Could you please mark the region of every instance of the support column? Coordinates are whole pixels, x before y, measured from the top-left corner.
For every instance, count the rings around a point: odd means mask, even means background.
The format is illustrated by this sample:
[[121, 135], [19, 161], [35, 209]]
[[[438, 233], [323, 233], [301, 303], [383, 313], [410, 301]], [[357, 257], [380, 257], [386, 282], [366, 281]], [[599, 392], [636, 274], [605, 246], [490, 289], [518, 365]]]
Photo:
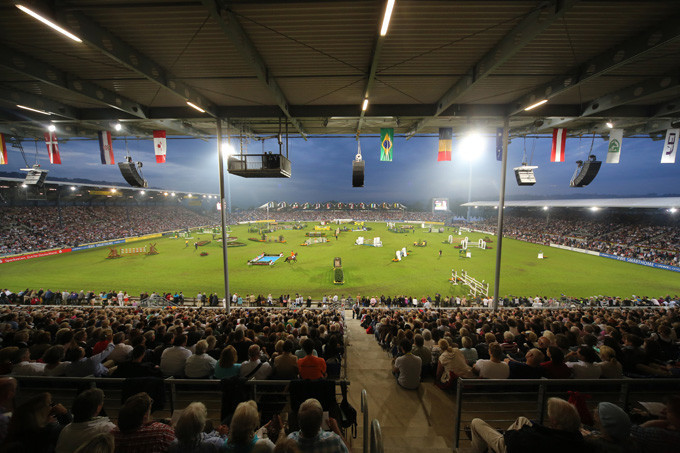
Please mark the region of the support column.
[[224, 174], [222, 136], [222, 121], [219, 117], [217, 120], [217, 139], [218, 161], [220, 196], [220, 204], [221, 208], [220, 212], [221, 222], [221, 232], [223, 248], [224, 291], [225, 290], [226, 309], [230, 312], [230, 306], [231, 300], [229, 287], [228, 266], [228, 253], [226, 225], [227, 206], [225, 200], [225, 187]]
[[503, 222], [506, 182], [508, 145], [509, 139], [509, 118], [505, 117], [504, 122], [502, 144], [502, 161], [501, 180], [498, 210], [497, 237], [496, 262], [495, 267], [493, 305], [493, 309], [497, 309], [499, 304], [500, 273], [501, 269], [502, 242], [503, 236]]

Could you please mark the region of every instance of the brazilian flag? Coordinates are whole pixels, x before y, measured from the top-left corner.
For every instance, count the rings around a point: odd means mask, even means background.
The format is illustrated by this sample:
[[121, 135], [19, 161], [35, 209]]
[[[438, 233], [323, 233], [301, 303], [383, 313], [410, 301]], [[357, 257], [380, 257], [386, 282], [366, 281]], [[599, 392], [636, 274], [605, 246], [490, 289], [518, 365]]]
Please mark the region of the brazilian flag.
[[380, 160], [382, 161], [391, 162], [393, 154], [393, 140], [394, 130], [391, 128], [381, 128], [381, 149]]

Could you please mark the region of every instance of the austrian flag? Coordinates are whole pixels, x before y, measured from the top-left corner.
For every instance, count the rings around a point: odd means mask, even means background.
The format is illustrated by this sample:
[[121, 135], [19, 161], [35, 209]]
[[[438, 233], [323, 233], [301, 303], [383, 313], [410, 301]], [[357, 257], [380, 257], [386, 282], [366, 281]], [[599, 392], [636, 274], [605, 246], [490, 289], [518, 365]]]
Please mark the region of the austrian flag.
[[166, 130], [154, 130], [153, 132], [155, 153], [157, 163], [165, 163], [167, 146], [166, 143]]
[[551, 158], [551, 162], [564, 162], [564, 156], [566, 140], [567, 131], [562, 128], [553, 129], [552, 143]]
[[61, 164], [60, 154], [59, 153], [57, 137], [55, 132], [48, 132], [44, 134], [44, 135], [50, 162], [52, 164]]

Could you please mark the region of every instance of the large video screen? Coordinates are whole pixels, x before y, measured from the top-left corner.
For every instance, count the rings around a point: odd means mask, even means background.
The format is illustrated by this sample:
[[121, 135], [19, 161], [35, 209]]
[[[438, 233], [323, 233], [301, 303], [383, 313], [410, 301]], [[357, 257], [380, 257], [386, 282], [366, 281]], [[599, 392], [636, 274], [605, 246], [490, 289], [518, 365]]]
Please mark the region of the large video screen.
[[433, 201], [433, 210], [436, 211], [447, 211], [449, 210], [448, 206], [449, 202], [448, 198], [434, 198]]

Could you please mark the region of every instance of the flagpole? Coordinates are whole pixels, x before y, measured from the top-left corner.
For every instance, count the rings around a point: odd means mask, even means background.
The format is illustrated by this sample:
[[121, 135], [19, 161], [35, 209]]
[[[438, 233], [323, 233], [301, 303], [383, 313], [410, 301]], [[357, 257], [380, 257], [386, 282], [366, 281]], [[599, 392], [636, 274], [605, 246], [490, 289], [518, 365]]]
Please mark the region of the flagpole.
[[499, 304], [500, 273], [501, 267], [502, 244], [503, 232], [503, 222], [506, 182], [508, 145], [509, 139], [509, 118], [505, 116], [503, 128], [502, 149], [502, 161], [501, 180], [498, 210], [497, 237], [496, 259], [494, 281], [493, 310], [497, 309]]
[[221, 231], [223, 250], [224, 289], [225, 291], [226, 311], [230, 311], [230, 304], [231, 300], [229, 288], [228, 267], [228, 253], [226, 229], [226, 215], [225, 188], [223, 158], [222, 133], [222, 123], [219, 117], [216, 122], [217, 126], [217, 139], [218, 161], [219, 176], [220, 198], [220, 203]]

